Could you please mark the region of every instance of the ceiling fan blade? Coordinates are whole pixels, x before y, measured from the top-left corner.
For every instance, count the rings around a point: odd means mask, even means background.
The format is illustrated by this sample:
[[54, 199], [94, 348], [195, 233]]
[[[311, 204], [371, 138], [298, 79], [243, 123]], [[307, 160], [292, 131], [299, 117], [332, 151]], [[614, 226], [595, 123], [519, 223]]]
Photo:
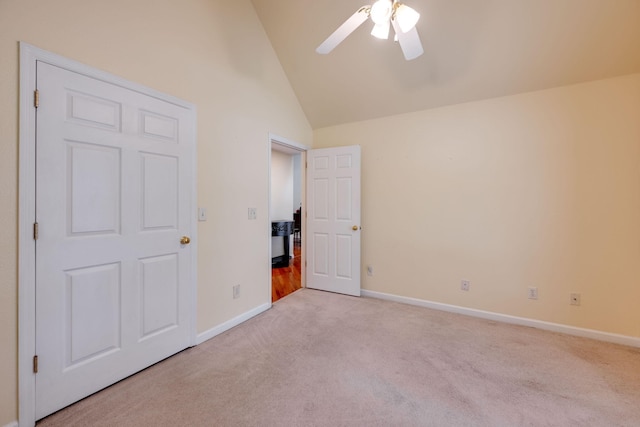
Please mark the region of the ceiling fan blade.
[[348, 36], [367, 20], [369, 16], [368, 9], [369, 11], [369, 6], [364, 6], [359, 9], [349, 18], [335, 31], [316, 49], [316, 52], [320, 54], [327, 54], [330, 52]]
[[406, 60], [411, 60], [416, 58], [423, 54], [424, 52], [419, 35], [415, 26], [410, 30], [405, 33], [403, 33], [395, 19], [392, 22], [392, 24], [397, 38]]

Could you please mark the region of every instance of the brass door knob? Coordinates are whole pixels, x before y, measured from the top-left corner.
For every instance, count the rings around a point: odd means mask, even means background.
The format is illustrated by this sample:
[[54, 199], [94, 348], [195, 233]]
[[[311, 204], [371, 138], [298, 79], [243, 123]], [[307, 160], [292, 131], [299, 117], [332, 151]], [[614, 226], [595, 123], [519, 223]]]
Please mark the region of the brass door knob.
[[188, 236], [182, 236], [180, 243], [183, 245], [185, 245], [189, 244], [191, 240], [190, 239]]
[[355, 224], [352, 228], [353, 231], [357, 231], [359, 227], [356, 225]]

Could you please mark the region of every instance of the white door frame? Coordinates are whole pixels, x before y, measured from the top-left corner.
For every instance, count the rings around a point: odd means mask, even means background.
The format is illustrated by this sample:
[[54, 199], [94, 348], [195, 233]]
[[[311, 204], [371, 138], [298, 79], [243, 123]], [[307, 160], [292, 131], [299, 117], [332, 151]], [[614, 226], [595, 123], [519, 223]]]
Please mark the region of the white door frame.
[[[304, 166], [306, 162], [306, 151], [311, 149], [305, 145], [274, 134], [269, 133], [268, 148], [268, 169], [269, 173], [268, 180], [268, 207], [269, 227], [272, 221], [271, 214], [271, 149], [275, 146], [282, 151], [289, 152], [293, 154], [301, 153], [301, 165], [302, 169], [301, 174], [301, 189], [302, 193], [301, 198], [302, 202], [301, 233], [301, 241], [306, 241], [304, 238], [305, 234], [306, 224], [304, 212], [306, 211], [306, 169]], [[268, 261], [269, 265], [268, 294], [269, 307], [271, 307], [272, 299], [272, 287], [271, 262], [272, 256], [271, 233], [269, 233], [268, 244], [268, 252], [269, 256]], [[301, 245], [301, 273], [301, 287], [306, 287], [306, 281], [305, 277], [306, 267], [304, 262], [306, 254], [305, 246]]]
[[[18, 377], [19, 425], [23, 427], [35, 425], [35, 379], [32, 362], [35, 351], [36, 336], [35, 307], [36, 289], [35, 264], [35, 242], [33, 238], [33, 226], [35, 218], [36, 128], [36, 111], [34, 107], [34, 93], [36, 86], [36, 62], [41, 61], [90, 77], [116, 85], [181, 106], [191, 111], [196, 117], [196, 109], [194, 105], [182, 100], [63, 57], [21, 42], [20, 47], [20, 87], [19, 164], [18, 259]], [[197, 232], [196, 149], [193, 153], [190, 163], [194, 173], [194, 178], [191, 188], [192, 193], [190, 210], [193, 214], [190, 233], [193, 239], [191, 270], [192, 280], [189, 285], [190, 301], [190, 335], [189, 340], [192, 346], [196, 344]], [[195, 145], [196, 137], [195, 120], [193, 120], [193, 136]]]

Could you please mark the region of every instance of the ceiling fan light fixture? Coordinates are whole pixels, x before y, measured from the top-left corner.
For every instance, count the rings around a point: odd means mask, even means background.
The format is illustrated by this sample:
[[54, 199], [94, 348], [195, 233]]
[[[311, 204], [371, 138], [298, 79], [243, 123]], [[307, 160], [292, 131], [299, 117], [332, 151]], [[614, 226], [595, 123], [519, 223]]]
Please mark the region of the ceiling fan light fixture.
[[395, 12], [395, 18], [401, 30], [404, 34], [414, 28], [420, 18], [420, 14], [412, 8], [403, 4], [399, 4]]
[[390, 28], [390, 22], [388, 21], [385, 23], [379, 24], [375, 24], [370, 34], [377, 38], [382, 39], [388, 39]]
[[388, 39], [391, 25], [394, 30], [394, 40], [398, 41], [399, 45], [406, 60], [413, 60], [424, 53], [420, 38], [415, 25], [420, 15], [414, 10], [404, 5], [397, 0], [377, 0], [372, 6], [366, 5], [359, 8], [324, 41], [315, 49], [318, 54], [328, 54], [348, 36], [370, 18], [375, 24], [371, 32], [373, 36], [384, 39]]
[[379, 25], [387, 23], [390, 21], [393, 10], [393, 4], [391, 0], [377, 0], [371, 7], [370, 13], [370, 17], [375, 24]]

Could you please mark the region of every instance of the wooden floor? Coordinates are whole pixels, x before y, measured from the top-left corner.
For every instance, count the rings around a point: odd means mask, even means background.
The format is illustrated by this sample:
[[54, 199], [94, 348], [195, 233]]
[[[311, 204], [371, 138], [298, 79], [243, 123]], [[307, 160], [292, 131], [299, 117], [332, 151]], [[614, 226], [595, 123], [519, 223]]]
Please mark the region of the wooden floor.
[[301, 288], [301, 245], [299, 241], [294, 243], [293, 247], [294, 253], [294, 258], [291, 259], [288, 267], [272, 268], [272, 303], [283, 297]]

